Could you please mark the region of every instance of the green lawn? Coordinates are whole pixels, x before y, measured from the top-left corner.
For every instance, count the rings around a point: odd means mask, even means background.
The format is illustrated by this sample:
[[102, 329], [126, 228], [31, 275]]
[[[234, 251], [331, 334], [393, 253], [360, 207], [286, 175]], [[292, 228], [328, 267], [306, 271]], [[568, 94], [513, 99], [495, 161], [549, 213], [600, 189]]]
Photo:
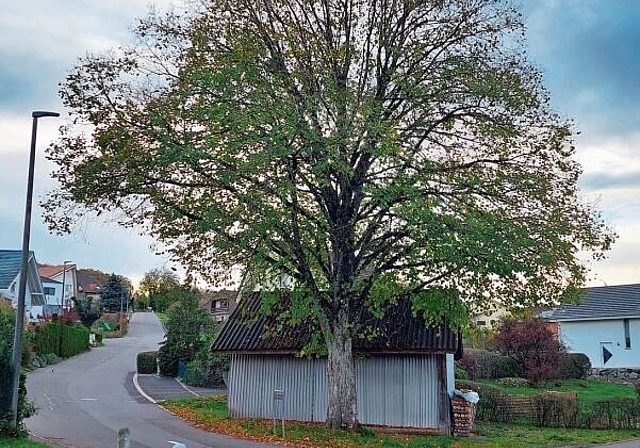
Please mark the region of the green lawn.
[[550, 383], [541, 388], [525, 387], [509, 387], [492, 380], [481, 380], [480, 383], [495, 386], [507, 393], [517, 395], [533, 395], [545, 391], [577, 392], [579, 400], [592, 401], [607, 399], [626, 398], [637, 399], [637, 393], [633, 387], [601, 381], [591, 380], [563, 380], [560, 388]]
[[[372, 447], [395, 448], [543, 448], [556, 446], [597, 444], [640, 437], [640, 430], [615, 430], [557, 429], [537, 428], [529, 426], [498, 424], [479, 424], [475, 426], [476, 437], [459, 438], [436, 436], [407, 436], [382, 434], [369, 430], [357, 434], [340, 431], [332, 431], [320, 424], [289, 423], [286, 426], [286, 441], [295, 446], [326, 448], [359, 448]], [[165, 407], [176, 415], [206, 430], [268, 443], [282, 441], [281, 437], [272, 435], [272, 421], [232, 419], [227, 417], [226, 397], [209, 397], [172, 400], [162, 403]]]
[[0, 447], [5, 448], [49, 448], [47, 445], [26, 439], [18, 438], [9, 438], [0, 436]]

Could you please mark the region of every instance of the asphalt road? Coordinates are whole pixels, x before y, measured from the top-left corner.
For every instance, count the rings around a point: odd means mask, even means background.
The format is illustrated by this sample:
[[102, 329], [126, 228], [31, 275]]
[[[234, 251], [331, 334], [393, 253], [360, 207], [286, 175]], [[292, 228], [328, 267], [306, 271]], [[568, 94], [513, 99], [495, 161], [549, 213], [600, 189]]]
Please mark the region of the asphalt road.
[[141, 351], [156, 350], [163, 337], [163, 329], [154, 313], [135, 313], [132, 318], [128, 336], [124, 338], [105, 340], [105, 346], [49, 367], [40, 369], [28, 375], [27, 385], [30, 398], [39, 409], [38, 414], [26, 421], [27, 427], [34, 436], [60, 446], [106, 448], [115, 448], [118, 428], [130, 427], [132, 441], [131, 448], [170, 448], [168, 441], [178, 441], [186, 444], [188, 448], [255, 448], [267, 446], [205, 432], [192, 427], [141, 397], [133, 387], [131, 378], [135, 369], [136, 354]]

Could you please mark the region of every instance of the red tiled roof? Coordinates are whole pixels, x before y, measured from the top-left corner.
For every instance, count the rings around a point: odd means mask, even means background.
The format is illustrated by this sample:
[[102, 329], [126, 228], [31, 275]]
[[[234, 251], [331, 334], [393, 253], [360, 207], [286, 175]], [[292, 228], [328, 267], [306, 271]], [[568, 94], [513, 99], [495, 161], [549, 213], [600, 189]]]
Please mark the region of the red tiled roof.
[[[48, 265], [44, 264], [42, 265], [38, 265], [39, 274], [44, 277], [48, 277], [50, 278], [62, 273], [65, 268], [65, 265]], [[74, 264], [67, 264], [66, 267], [67, 272], [77, 266]]]

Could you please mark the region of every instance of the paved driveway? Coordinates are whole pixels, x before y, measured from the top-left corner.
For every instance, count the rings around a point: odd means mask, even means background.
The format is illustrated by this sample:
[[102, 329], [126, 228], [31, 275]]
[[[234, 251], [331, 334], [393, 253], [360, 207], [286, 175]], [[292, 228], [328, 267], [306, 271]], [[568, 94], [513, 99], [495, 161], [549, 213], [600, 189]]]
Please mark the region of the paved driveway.
[[188, 448], [255, 448], [268, 446], [208, 433], [192, 427], [140, 396], [135, 389], [131, 380], [135, 369], [135, 359], [138, 352], [157, 349], [158, 344], [163, 338], [163, 329], [153, 313], [135, 313], [132, 319], [129, 334], [126, 338], [105, 340], [105, 346], [65, 361], [59, 364], [30, 373], [28, 377], [28, 389], [30, 397], [40, 410], [37, 415], [27, 420], [28, 429], [35, 435], [60, 446], [115, 448], [117, 429], [125, 427], [131, 428], [132, 448], [169, 448], [168, 440], [179, 441], [187, 444]]

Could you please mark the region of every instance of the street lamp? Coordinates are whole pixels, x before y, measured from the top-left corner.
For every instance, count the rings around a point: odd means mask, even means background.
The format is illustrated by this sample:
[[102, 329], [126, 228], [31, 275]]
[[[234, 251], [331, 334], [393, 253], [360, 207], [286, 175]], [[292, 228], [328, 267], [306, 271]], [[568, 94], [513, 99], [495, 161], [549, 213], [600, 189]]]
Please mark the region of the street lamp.
[[22, 345], [22, 334], [24, 322], [25, 306], [25, 302], [28, 268], [31, 223], [32, 201], [33, 194], [34, 172], [36, 149], [37, 119], [44, 117], [59, 117], [60, 113], [44, 111], [35, 111], [31, 113], [33, 119], [31, 141], [26, 201], [23, 234], [21, 269], [18, 293], [18, 301], [14, 333], [14, 337], [12, 367], [12, 391], [11, 410], [12, 418], [10, 423], [10, 427], [15, 430], [17, 427], [17, 418]]
[[66, 265], [72, 262], [67, 260], [63, 262], [63, 265], [62, 292], [61, 296], [60, 311], [58, 318], [59, 339], [58, 344], [58, 355], [61, 355], [62, 339], [62, 322], [64, 315], [65, 291]]
[[61, 304], [60, 313], [60, 317], [62, 317], [63, 313], [64, 306], [65, 300], [65, 286], [66, 268], [67, 264], [71, 263], [72, 262], [67, 260], [63, 262], [63, 269], [62, 288], [61, 301], [60, 306]]

